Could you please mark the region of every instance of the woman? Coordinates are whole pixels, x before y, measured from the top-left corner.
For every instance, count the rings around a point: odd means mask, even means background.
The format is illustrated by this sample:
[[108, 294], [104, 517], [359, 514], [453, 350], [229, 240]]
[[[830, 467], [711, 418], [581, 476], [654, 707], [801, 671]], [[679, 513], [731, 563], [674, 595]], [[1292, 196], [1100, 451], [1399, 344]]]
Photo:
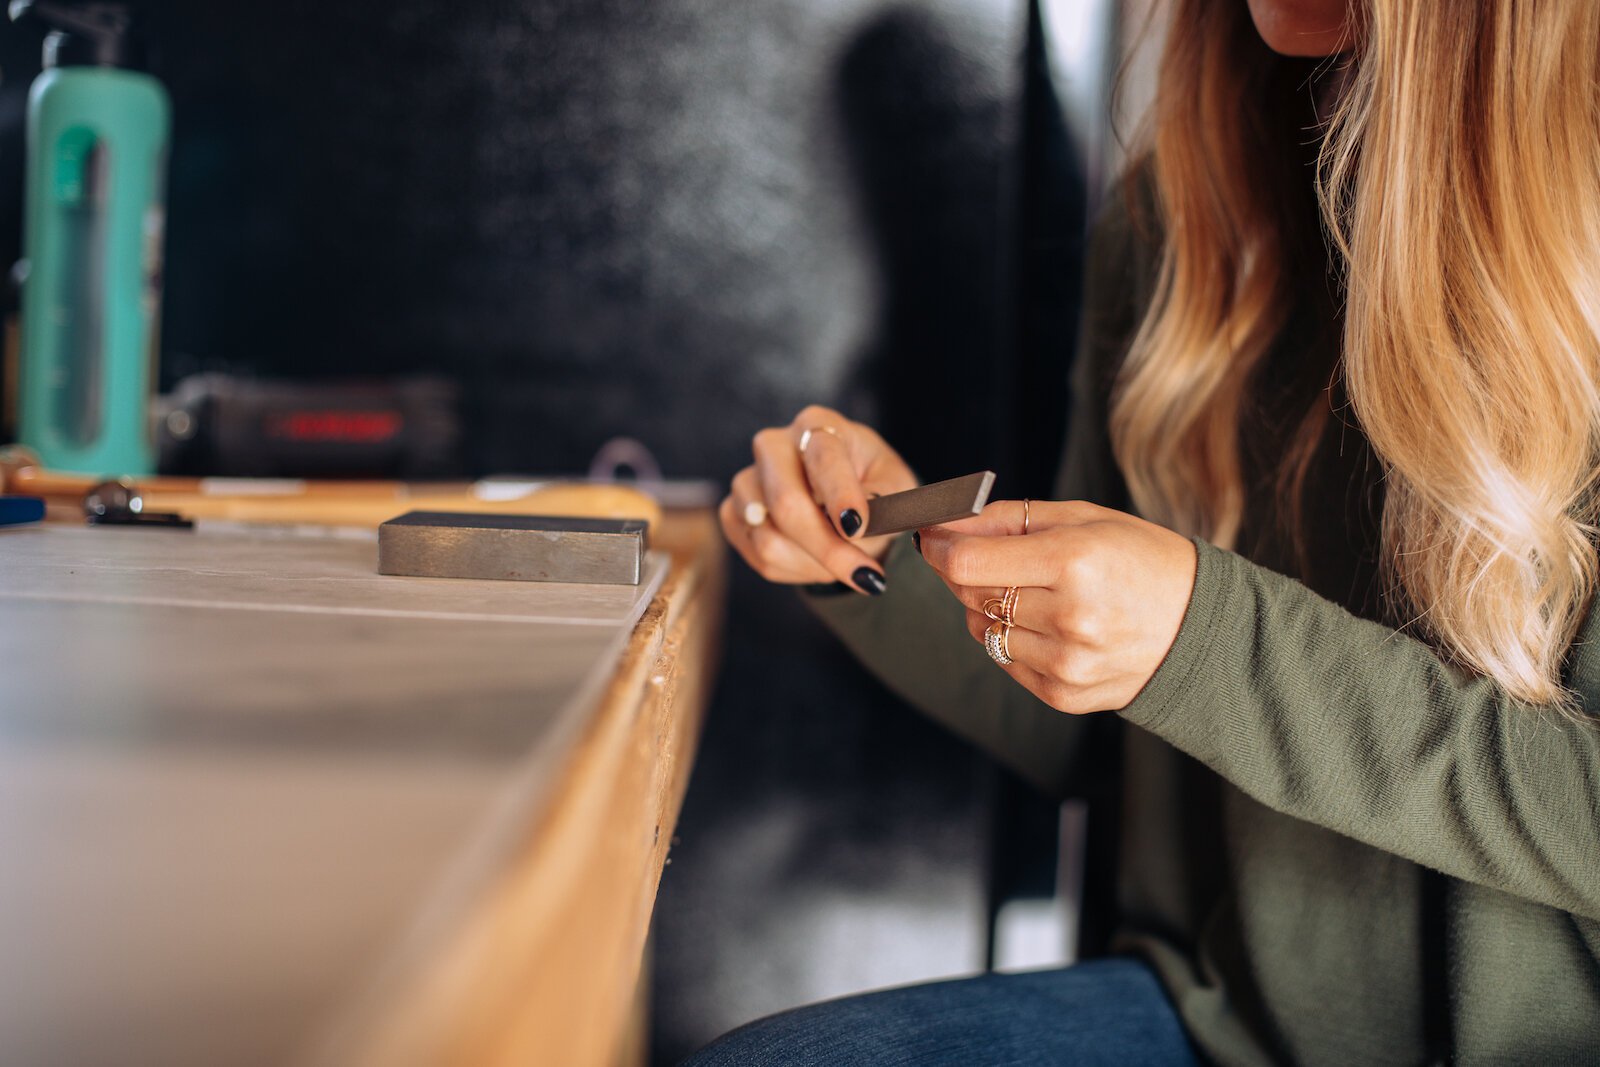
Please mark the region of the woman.
[[867, 596], [810, 596], [822, 617], [891, 685], [1049, 790], [1066, 792], [1083, 765], [1088, 717], [1119, 717], [1122, 778], [1115, 956], [1050, 974], [983, 978], [855, 998], [780, 1016], [725, 1037], [697, 1062], [1600, 1063], [1600, 627], [1588, 613], [1596, 584], [1596, 457], [1600, 418], [1600, 4], [1580, 0], [1178, 0], [1161, 73], [1150, 154], [1134, 175], [1134, 207], [1103, 219], [1095, 235], [1061, 502], [1000, 502], [966, 522], [880, 544], [859, 539], [871, 497], [915, 484], [907, 465], [870, 429], [818, 408], [760, 436], [721, 513], [729, 541], [757, 571], [777, 583], [847, 582]]

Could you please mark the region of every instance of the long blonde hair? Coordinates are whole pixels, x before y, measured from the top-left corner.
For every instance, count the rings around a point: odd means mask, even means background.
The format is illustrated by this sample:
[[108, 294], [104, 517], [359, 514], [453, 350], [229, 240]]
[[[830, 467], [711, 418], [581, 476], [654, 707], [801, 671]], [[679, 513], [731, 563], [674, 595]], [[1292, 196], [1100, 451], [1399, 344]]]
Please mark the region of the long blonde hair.
[[[1360, 39], [1348, 56], [1347, 82], [1328, 122], [1311, 119], [1305, 65], [1273, 56], [1255, 34], [1243, 0], [1177, 0], [1154, 107], [1150, 164], [1165, 240], [1155, 295], [1120, 374], [1113, 402], [1111, 435], [1136, 505], [1149, 517], [1228, 548], [1238, 538], [1246, 500], [1239, 433], [1247, 393], [1300, 288], [1324, 277], [1330, 244], [1342, 289], [1342, 386], [1383, 470], [1382, 559], [1403, 617], [1453, 660], [1529, 703], [1571, 705], [1560, 679], [1562, 661], [1595, 592], [1596, 469], [1600, 443], [1600, 4], [1586, 0], [1367, 0], [1354, 6]], [[1317, 154], [1314, 185], [1294, 149], [1309, 143]], [[1316, 435], [1300, 434], [1298, 450], [1316, 448]]]

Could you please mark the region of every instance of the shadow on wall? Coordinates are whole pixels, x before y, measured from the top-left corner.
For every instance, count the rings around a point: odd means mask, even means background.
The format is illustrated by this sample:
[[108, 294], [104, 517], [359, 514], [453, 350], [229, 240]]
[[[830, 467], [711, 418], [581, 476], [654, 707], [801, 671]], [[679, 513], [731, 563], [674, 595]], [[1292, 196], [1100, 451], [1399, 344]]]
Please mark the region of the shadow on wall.
[[884, 282], [877, 352], [866, 364], [880, 432], [910, 460], [925, 482], [955, 476], [986, 465], [1003, 473], [996, 494], [1006, 495], [1011, 442], [1003, 424], [1006, 384], [1013, 373], [1003, 295], [1007, 261], [1002, 245], [1020, 108], [1018, 72], [993, 67], [997, 58], [961, 38], [964, 27], [926, 7], [906, 6], [884, 13], [867, 24], [846, 50], [839, 69], [838, 103], [854, 178]]
[[[647, 443], [671, 474], [725, 478], [738, 466], [754, 428], [786, 416], [808, 399], [837, 399], [849, 386], [873, 327], [877, 284], [830, 104], [838, 44], [876, 0], [653, 0], [455, 0], [286, 0], [270, 5], [142, 0], [152, 66], [175, 102], [163, 327], [165, 383], [199, 369], [307, 377], [441, 373], [462, 384], [469, 399], [468, 473], [582, 470], [601, 443], [623, 433]], [[0, 93], [0, 255], [8, 265], [19, 254], [21, 99], [38, 66], [38, 43], [7, 33], [0, 40], [7, 63]]]
[[[728, 657], [657, 908], [653, 1032], [656, 1063], [671, 1063], [735, 1024], [798, 1004], [867, 988], [976, 971], [984, 964], [991, 771], [984, 760], [913, 712], [867, 676], [799, 605], [791, 591], [766, 586], [736, 562]], [[1011, 374], [1004, 281], [1010, 266], [1005, 214], [1020, 121], [1023, 5], [901, 5], [864, 18], [839, 50], [834, 96], [854, 190], [872, 245], [882, 298], [871, 345], [846, 395], [848, 413], [877, 424], [926, 480], [1007, 464], [1010, 438], [998, 422]]]

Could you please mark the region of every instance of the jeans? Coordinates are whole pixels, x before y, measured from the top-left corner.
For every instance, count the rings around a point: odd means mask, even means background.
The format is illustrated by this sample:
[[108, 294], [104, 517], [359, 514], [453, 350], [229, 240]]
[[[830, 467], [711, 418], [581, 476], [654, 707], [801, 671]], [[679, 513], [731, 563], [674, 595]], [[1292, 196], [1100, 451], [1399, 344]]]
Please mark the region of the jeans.
[[686, 1060], [683, 1067], [847, 1067], [851, 1065], [941, 1067], [990, 1067], [1031, 1065], [1199, 1067], [1200, 1062], [1158, 980], [1146, 965], [1132, 958], [1110, 958], [1056, 970], [938, 982], [849, 997], [796, 1009], [756, 1021], [729, 1033]]

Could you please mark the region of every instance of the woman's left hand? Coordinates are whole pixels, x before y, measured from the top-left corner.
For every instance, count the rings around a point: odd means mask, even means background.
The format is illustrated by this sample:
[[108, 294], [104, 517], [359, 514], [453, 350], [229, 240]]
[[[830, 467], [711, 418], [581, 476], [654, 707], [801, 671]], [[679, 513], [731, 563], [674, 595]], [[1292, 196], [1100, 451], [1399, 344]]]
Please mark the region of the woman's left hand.
[[1008, 586], [1020, 587], [1007, 644], [1012, 663], [1001, 668], [1054, 709], [1073, 714], [1122, 709], [1138, 695], [1167, 655], [1183, 620], [1196, 578], [1196, 550], [1190, 540], [1170, 530], [1128, 514], [1081, 502], [1031, 502], [1029, 532], [1023, 537], [1024, 505], [1020, 500], [991, 503], [980, 516], [919, 531], [921, 553], [966, 607], [968, 630], [981, 645], [992, 620], [983, 613], [985, 602], [1002, 599]]

